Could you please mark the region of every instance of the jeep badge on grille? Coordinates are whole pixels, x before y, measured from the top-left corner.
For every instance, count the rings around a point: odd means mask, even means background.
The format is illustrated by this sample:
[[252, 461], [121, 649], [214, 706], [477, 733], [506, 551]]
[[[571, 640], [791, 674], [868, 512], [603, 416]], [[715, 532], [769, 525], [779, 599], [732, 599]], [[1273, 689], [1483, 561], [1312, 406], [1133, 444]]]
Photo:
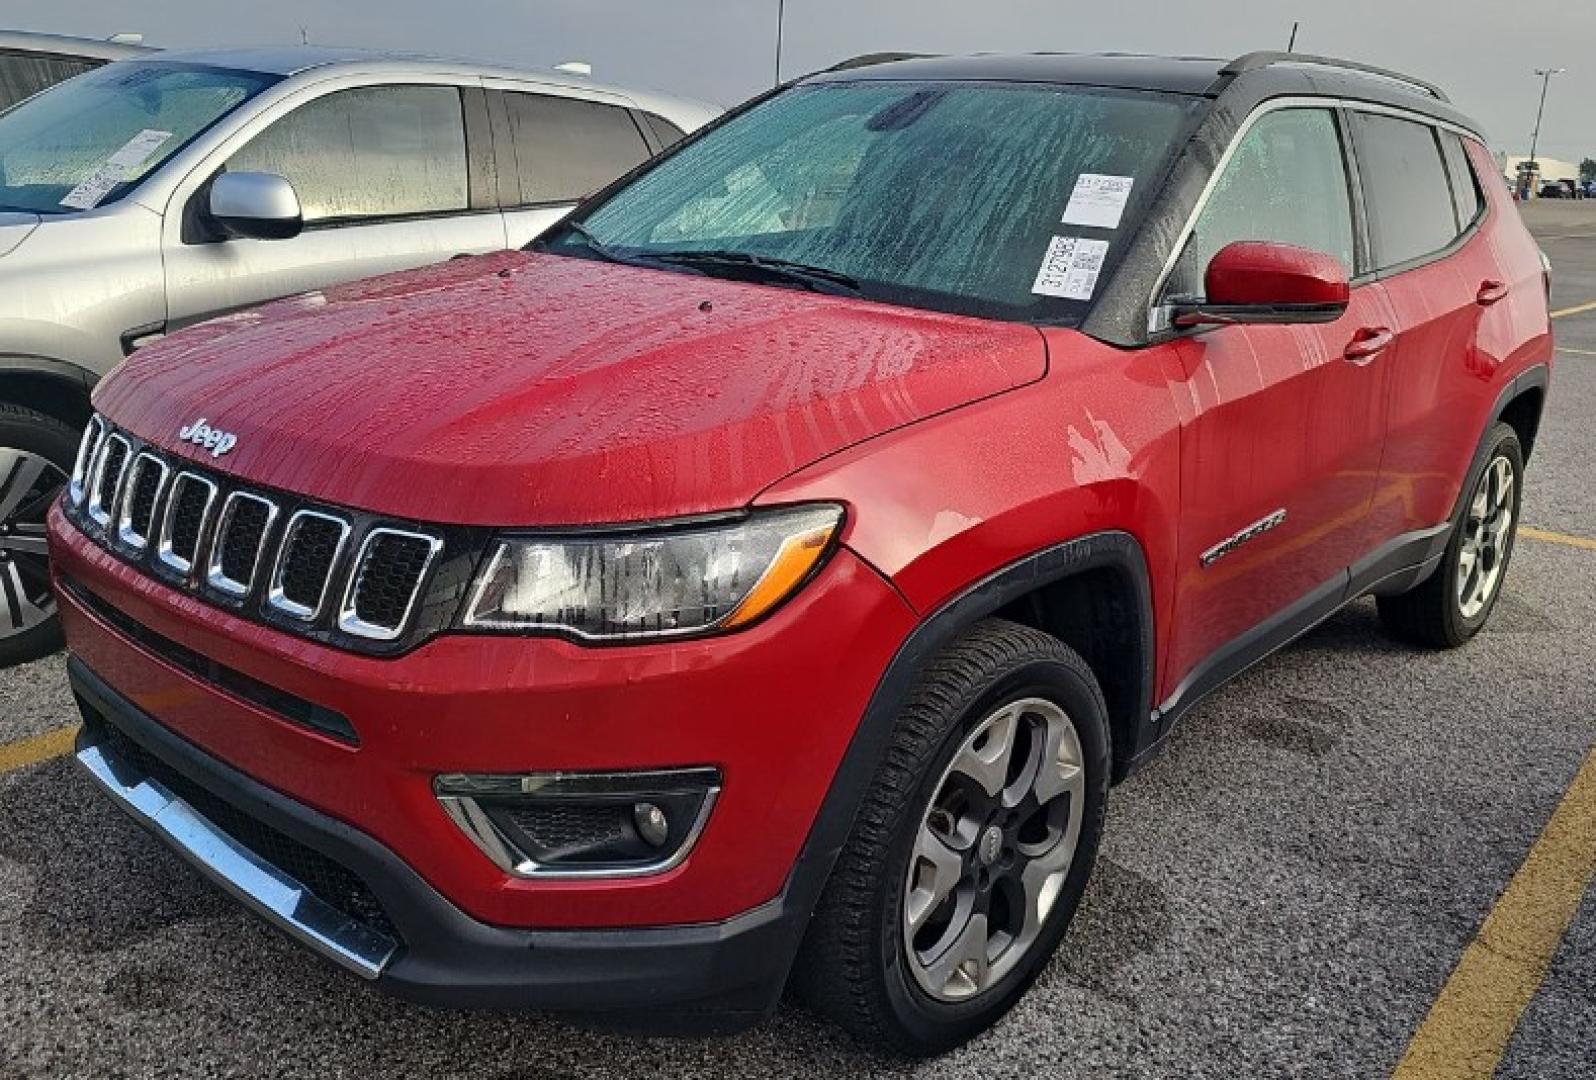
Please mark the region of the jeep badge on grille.
[[236, 436], [232, 433], [211, 427], [205, 418], [200, 418], [195, 422], [180, 429], [179, 435], [180, 439], [196, 444], [208, 450], [214, 458], [219, 458], [232, 450], [237, 442]]

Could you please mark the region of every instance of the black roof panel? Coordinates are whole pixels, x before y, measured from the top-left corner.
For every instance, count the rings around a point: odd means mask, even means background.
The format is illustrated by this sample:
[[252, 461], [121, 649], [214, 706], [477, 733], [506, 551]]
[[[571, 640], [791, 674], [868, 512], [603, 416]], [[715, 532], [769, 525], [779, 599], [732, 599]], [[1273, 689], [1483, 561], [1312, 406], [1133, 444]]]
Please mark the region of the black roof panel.
[[927, 57], [899, 60], [824, 72], [811, 77], [814, 81], [909, 80], [975, 80], [1055, 83], [1202, 94], [1212, 86], [1229, 61], [1219, 59], [1151, 56], [1126, 54], [1094, 54], [1037, 53], [1013, 55], [980, 54], [965, 56]]

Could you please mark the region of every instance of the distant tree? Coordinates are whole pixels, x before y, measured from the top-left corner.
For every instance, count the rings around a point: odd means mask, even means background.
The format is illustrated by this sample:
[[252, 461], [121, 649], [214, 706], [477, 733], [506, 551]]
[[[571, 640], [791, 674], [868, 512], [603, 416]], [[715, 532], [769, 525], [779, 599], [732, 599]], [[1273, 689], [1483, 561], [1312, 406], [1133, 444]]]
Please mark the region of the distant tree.
[[1580, 163], [1579, 170], [1580, 178], [1586, 182], [1596, 181], [1596, 159], [1587, 157]]

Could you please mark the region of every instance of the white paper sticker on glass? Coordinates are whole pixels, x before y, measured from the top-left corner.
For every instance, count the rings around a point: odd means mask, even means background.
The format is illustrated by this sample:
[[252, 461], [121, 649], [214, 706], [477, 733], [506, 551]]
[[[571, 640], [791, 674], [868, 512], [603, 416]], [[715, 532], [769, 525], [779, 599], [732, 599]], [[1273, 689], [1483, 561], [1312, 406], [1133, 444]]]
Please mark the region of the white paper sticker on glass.
[[1133, 177], [1092, 174], [1081, 174], [1078, 178], [1062, 220], [1063, 224], [1110, 229], [1117, 229], [1129, 200], [1134, 181]]
[[132, 138], [107, 160], [106, 164], [131, 169], [140, 165], [160, 146], [172, 137], [172, 132], [150, 129], [144, 129]]
[[1036, 294], [1074, 300], [1088, 300], [1092, 296], [1109, 248], [1108, 241], [1055, 236], [1051, 240], [1031, 291]]
[[124, 180], [124, 168], [119, 165], [106, 164], [101, 166], [78, 184], [60, 200], [59, 205], [74, 209], [91, 209], [98, 205], [110, 191]]

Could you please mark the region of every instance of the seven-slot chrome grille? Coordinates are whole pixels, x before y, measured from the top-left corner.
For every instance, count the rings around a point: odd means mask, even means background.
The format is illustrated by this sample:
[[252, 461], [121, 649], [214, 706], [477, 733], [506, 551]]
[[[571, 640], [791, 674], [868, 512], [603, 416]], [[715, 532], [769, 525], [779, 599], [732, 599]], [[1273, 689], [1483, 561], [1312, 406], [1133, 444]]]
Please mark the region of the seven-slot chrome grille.
[[409, 525], [252, 486], [195, 466], [112, 427], [96, 415], [86, 431], [65, 497], [66, 515], [107, 550], [164, 581], [220, 605], [283, 628], [352, 648], [377, 651], [416, 636], [418, 615], [446, 546], [444, 531]]

